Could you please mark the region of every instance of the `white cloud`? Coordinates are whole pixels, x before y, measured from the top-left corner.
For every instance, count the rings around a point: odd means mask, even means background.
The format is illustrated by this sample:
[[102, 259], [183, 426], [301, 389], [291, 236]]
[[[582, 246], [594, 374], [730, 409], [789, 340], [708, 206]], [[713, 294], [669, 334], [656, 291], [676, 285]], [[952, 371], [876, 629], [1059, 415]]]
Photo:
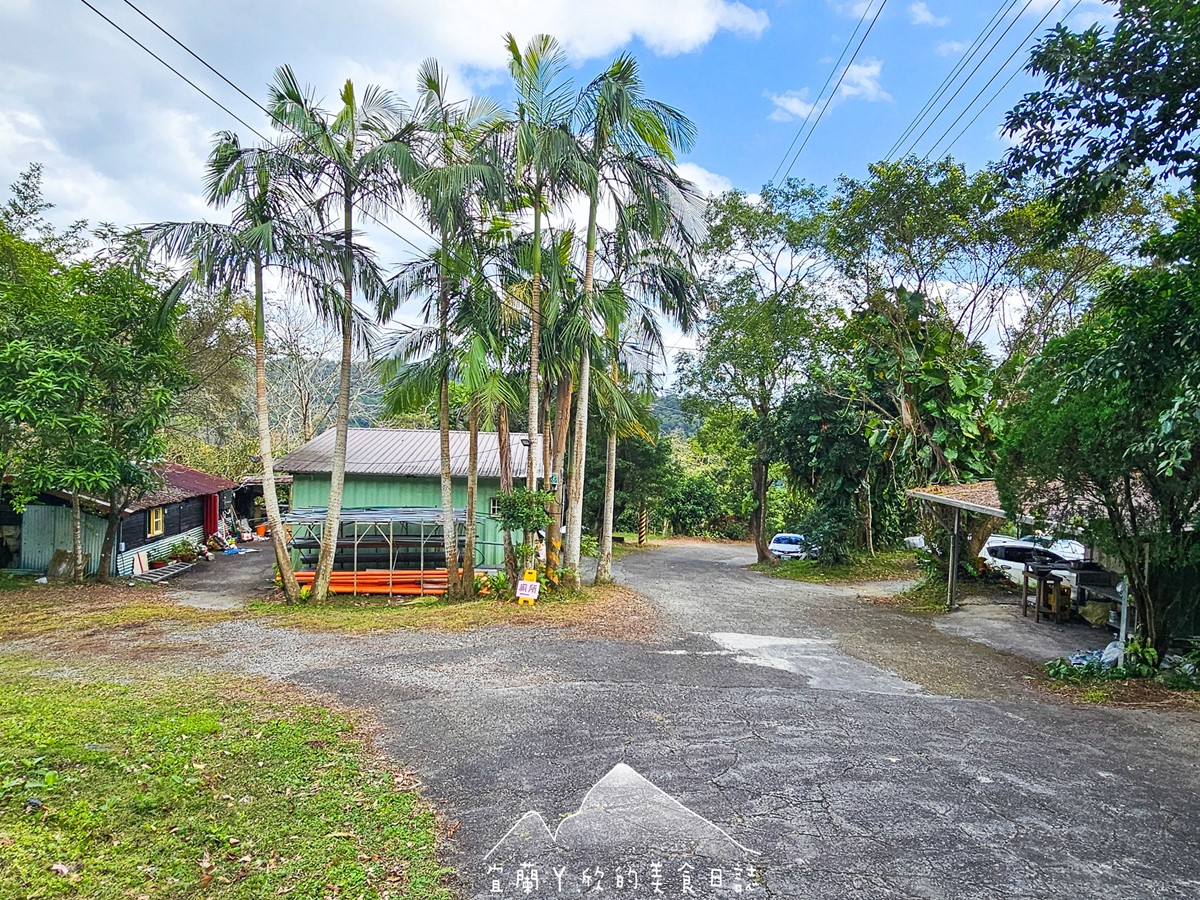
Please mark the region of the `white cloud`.
[[966, 50], [969, 44], [961, 41], [943, 41], [937, 45], [936, 51], [939, 56], [946, 57], [955, 56], [960, 54]]
[[702, 194], [710, 196], [716, 195], [732, 189], [734, 185], [730, 179], [722, 175], [710, 171], [692, 162], [682, 162], [676, 168], [681, 175], [694, 183]]
[[[893, 98], [882, 86], [880, 80], [883, 61], [875, 58], [868, 58], [848, 66], [834, 95], [828, 102], [829, 109], [847, 100], [856, 98], [871, 102], [890, 102]], [[779, 94], [766, 91], [765, 96], [771, 100], [775, 107], [768, 116], [771, 120], [784, 122], [806, 117], [813, 108], [822, 101], [808, 101], [808, 87], [798, 91], [789, 90]]]
[[[321, 0], [294, 0], [284, 18], [269, 4], [212, 0], [205, 4], [164, 4], [151, 12], [164, 26], [250, 94], [261, 99], [275, 66], [286, 61], [330, 103], [348, 74], [360, 87], [376, 81], [412, 97], [417, 64], [429, 55], [441, 60], [456, 96], [495, 85], [502, 95], [506, 84], [504, 33], [511, 30], [521, 43], [540, 31], [558, 36], [582, 79], [631, 41], [640, 41], [655, 54], [670, 55], [697, 51], [721, 32], [754, 38], [769, 28], [769, 15], [752, 0], [612, 0], [585, 6], [569, 0], [362, 0], [351, 9]], [[0, 186], [10, 183], [30, 161], [44, 161], [47, 192], [60, 205], [55, 218], [65, 221], [81, 216], [120, 223], [196, 217], [201, 214], [202, 167], [212, 133], [221, 129], [247, 130], [180, 81], [81, 4], [68, 4], [55, 17], [36, 15], [34, 0], [0, 0], [0, 33], [21, 37], [6, 42], [0, 63]], [[263, 130], [264, 114], [186, 56], [132, 11], [116, 3], [106, 14], [155, 49], [253, 125]], [[393, 249], [382, 239], [381, 257], [390, 257]], [[227, 22], [237, 20], [239, 28], [230, 33]]]
[[938, 27], [943, 27], [949, 24], [951, 18], [947, 16], [936, 16], [925, 2], [913, 2], [907, 8], [911, 22], [915, 25]]
[[891, 95], [882, 88], [880, 81], [883, 61], [875, 58], [868, 58], [849, 66], [835, 97], [835, 101], [853, 98], [860, 98], [870, 102], [884, 101], [889, 103], [892, 99]]
[[853, 2], [834, 2], [833, 6], [838, 13], [844, 16], [856, 18], [862, 17], [866, 12], [874, 6], [874, 0], [853, 0]]
[[774, 110], [770, 113], [769, 118], [776, 121], [789, 121], [808, 117], [815, 106], [815, 103], [809, 102], [807, 98], [809, 91], [807, 87], [797, 91], [788, 90], [781, 94], [765, 93], [775, 106]]

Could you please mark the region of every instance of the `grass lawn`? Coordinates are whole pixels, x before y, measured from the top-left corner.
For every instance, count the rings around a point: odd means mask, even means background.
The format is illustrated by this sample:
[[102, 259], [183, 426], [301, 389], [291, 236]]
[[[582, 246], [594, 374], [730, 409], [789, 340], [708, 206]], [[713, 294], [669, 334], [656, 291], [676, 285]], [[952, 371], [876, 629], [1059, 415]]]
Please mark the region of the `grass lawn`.
[[121, 669], [62, 670], [62, 661], [0, 655], [0, 897], [183, 898], [449, 897], [435, 853], [435, 818], [402, 777], [376, 767], [350, 719], [276, 686], [228, 679], [181, 679]]
[[752, 569], [771, 576], [805, 582], [823, 584], [912, 579], [921, 577], [912, 549], [879, 552], [873, 556], [865, 555], [843, 563], [832, 564], [813, 560], [784, 560], [751, 565]]

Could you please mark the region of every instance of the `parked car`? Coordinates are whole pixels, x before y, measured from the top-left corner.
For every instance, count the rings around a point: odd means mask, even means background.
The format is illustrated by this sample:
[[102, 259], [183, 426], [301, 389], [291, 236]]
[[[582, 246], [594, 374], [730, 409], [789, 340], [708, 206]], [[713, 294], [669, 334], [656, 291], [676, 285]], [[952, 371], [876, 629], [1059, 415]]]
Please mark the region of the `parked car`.
[[1037, 542], [1021, 540], [1002, 536], [991, 536], [980, 553], [980, 558], [987, 567], [1001, 573], [1014, 584], [1022, 585], [1026, 563], [1033, 561], [1041, 563], [1065, 563], [1071, 558], [1054, 551]]
[[1018, 539], [1022, 542], [1032, 543], [1038, 545], [1067, 559], [1084, 559], [1086, 555], [1086, 548], [1081, 542], [1070, 539], [1057, 539], [1042, 535], [1027, 535]]
[[817, 554], [817, 548], [811, 546], [803, 534], [779, 533], [772, 538], [768, 550], [779, 559], [807, 559], [814, 558]]

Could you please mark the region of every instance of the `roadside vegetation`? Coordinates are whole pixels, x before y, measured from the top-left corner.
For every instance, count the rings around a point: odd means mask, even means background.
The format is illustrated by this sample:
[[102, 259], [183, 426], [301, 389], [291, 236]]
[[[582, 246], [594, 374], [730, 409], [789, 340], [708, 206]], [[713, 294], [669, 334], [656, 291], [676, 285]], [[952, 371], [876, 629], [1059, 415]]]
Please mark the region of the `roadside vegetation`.
[[903, 549], [879, 552], [874, 555], [856, 555], [852, 558], [838, 562], [826, 562], [822, 560], [778, 560], [753, 564], [752, 569], [774, 577], [819, 584], [868, 582], [873, 581], [911, 580], [921, 576], [913, 550]]
[[371, 756], [365, 731], [354, 720], [287, 690], [254, 682], [201, 677], [173, 678], [142, 669], [65, 666], [62, 660], [3, 655], [0, 666], [0, 897], [97, 897], [326, 898], [330, 896], [448, 898], [445, 869], [435, 855], [435, 818], [402, 775], [385, 770]]
[[245, 612], [273, 625], [311, 631], [365, 633], [410, 630], [462, 632], [499, 625], [569, 627], [597, 633], [610, 626], [612, 636], [635, 638], [649, 636], [655, 629], [656, 618], [649, 605], [637, 595], [616, 585], [608, 584], [552, 592], [531, 605], [518, 605], [514, 600], [483, 597], [470, 601], [451, 601], [441, 597], [428, 597], [399, 602], [383, 597], [332, 596], [324, 603], [287, 604], [282, 598], [252, 601]]

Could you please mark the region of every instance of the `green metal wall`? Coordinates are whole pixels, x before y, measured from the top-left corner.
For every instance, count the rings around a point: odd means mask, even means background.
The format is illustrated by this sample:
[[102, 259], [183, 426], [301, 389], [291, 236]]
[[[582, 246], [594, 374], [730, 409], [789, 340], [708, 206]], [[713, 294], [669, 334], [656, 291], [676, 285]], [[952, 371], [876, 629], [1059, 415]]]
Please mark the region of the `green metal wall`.
[[[346, 475], [342, 508], [404, 507], [437, 508], [441, 506], [440, 478], [432, 477], [415, 477]], [[478, 540], [483, 543], [482, 564], [489, 567], [503, 567], [502, 535], [498, 523], [489, 513], [492, 498], [500, 493], [499, 479], [480, 479], [478, 483], [478, 505], [477, 526]], [[295, 474], [292, 489], [292, 509], [327, 507], [330, 479], [328, 475]], [[455, 479], [453, 486], [453, 503], [456, 508], [466, 508], [466, 480]]]

